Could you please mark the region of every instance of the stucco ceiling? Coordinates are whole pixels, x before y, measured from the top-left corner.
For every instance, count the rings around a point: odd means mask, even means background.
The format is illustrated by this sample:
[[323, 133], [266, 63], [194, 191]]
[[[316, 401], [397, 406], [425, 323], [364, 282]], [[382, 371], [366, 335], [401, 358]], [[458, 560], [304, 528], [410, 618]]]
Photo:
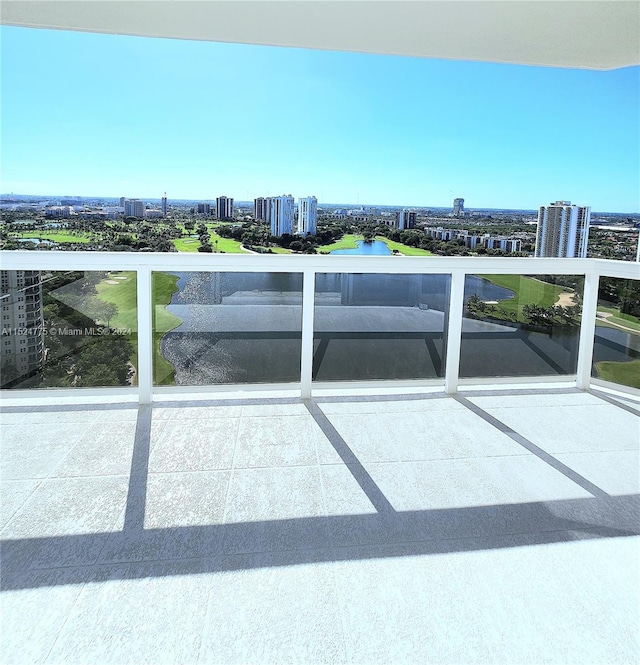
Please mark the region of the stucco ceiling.
[[621, 0], [303, 0], [2, 0], [0, 22], [10, 25], [144, 36], [216, 41], [465, 60], [472, 60], [597, 69], [609, 69], [640, 64], [640, 2]]

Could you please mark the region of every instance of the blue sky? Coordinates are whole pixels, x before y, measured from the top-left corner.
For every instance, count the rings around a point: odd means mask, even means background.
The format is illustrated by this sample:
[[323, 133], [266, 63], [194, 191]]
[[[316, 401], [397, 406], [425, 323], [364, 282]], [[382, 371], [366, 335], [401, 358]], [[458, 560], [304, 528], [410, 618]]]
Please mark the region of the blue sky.
[[448, 207], [455, 196], [465, 197], [467, 208], [534, 208], [560, 198], [591, 206], [596, 211], [640, 212], [640, 67], [603, 72], [384, 56], [2, 27], [2, 135], [0, 192], [159, 198], [165, 190], [170, 198], [210, 199], [223, 194], [243, 200], [263, 195], [317, 196], [321, 202]]

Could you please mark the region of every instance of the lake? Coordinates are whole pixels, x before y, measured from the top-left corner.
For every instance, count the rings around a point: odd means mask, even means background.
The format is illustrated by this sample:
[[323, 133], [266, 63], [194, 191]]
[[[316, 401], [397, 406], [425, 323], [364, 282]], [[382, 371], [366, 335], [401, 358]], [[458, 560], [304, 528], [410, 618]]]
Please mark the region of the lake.
[[329, 255], [391, 255], [392, 252], [383, 241], [375, 240], [373, 242], [367, 243], [361, 240], [362, 241], [355, 241], [358, 247], [354, 249], [340, 249], [331, 251]]

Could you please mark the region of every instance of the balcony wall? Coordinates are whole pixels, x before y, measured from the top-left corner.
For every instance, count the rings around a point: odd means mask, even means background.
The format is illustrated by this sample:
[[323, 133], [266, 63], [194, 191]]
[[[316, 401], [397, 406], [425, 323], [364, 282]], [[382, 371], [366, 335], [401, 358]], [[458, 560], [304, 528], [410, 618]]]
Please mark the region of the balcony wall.
[[[639, 334], [630, 326], [626, 343], [606, 339], [600, 319], [596, 330], [599, 278], [640, 279], [638, 264], [592, 259], [457, 258], [324, 256], [206, 255], [81, 252], [3, 252], [2, 270], [77, 271], [124, 271], [136, 281], [137, 309], [129, 313], [136, 325], [130, 340], [135, 345], [135, 385], [108, 389], [119, 393], [136, 392], [141, 403], [150, 403], [155, 393], [201, 391], [224, 387], [294, 389], [307, 398], [314, 390], [369, 386], [437, 386], [454, 395], [460, 384], [569, 382], [581, 389], [603, 382], [592, 376], [600, 347], [607, 349], [606, 362], [630, 361], [640, 357]], [[492, 318], [491, 292], [480, 293], [483, 311], [471, 311], [469, 300], [478, 290], [478, 275], [516, 276], [514, 283], [522, 283], [522, 276], [554, 276], [559, 283], [571, 275], [582, 310], [571, 325], [531, 326], [516, 322], [516, 313], [537, 302], [513, 302], [513, 320]], [[157, 316], [166, 313], [163, 305], [154, 304], [154, 281], [160, 273], [178, 273], [185, 284], [195, 275], [207, 293], [216, 296], [204, 301], [190, 288], [181, 293], [180, 305], [171, 305], [184, 319], [198, 319], [191, 327], [161, 327]], [[190, 343], [181, 355], [204, 371], [184, 372], [174, 386], [154, 363], [154, 345], [159, 345], [165, 356], [168, 342], [181, 344]], [[230, 371], [218, 372], [224, 359], [244, 358], [244, 368], [234, 361]], [[17, 397], [25, 393], [17, 388], [2, 393]]]

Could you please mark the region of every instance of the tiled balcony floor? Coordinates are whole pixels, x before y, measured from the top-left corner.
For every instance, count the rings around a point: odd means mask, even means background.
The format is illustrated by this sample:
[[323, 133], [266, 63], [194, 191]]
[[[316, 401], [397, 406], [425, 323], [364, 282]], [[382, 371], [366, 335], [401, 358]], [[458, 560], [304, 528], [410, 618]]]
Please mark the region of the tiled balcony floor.
[[631, 402], [568, 390], [527, 392], [385, 397], [159, 403], [151, 407], [108, 405], [4, 408], [2, 419], [2, 645], [0, 660], [4, 663], [340, 663], [636, 663], [639, 650], [640, 600], [639, 417]]

